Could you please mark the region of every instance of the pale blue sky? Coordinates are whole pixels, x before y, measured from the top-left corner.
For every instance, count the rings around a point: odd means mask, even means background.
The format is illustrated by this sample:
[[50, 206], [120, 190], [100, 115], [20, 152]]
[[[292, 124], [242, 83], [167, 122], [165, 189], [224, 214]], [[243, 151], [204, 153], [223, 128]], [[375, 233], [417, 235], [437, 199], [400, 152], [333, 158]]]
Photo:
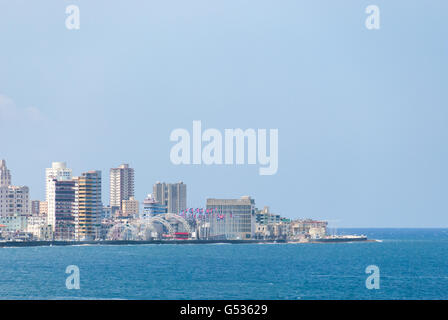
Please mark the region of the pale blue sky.
[[[448, 227], [448, 151], [448, 100], [447, 95], [448, 1], [368, 1], [354, 0], [338, 1], [256, 0], [85, 1], [12, 1], [0, 0], [0, 158], [6, 158], [15, 184], [30, 186], [33, 199], [44, 199], [44, 169], [54, 161], [66, 161], [76, 174], [93, 169], [103, 170], [104, 202], [108, 202], [108, 169], [127, 161], [136, 169], [136, 196], [141, 201], [156, 181], [184, 181], [188, 186], [188, 206], [204, 206], [206, 197], [254, 196], [258, 208], [268, 204], [273, 211], [292, 218], [311, 217], [333, 221], [332, 225], [363, 227]], [[175, 166], [169, 160], [171, 130], [177, 128], [191, 128], [193, 120], [201, 120], [205, 128], [279, 128], [279, 170], [275, 176], [258, 176], [258, 166], [221, 167]], [[65, 29], [65, 6], [78, 3], [81, 13], [81, 27], [78, 32]], [[365, 29], [365, 8], [371, 4], [379, 5], [381, 12], [381, 29], [372, 31]]]

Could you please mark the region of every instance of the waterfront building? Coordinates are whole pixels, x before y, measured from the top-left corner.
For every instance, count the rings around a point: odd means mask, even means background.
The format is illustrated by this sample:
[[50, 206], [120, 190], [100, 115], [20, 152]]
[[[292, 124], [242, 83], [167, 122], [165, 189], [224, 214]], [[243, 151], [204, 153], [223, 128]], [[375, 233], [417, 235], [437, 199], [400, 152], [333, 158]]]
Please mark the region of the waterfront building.
[[0, 229], [2, 232], [11, 233], [15, 233], [23, 231], [25, 231], [27, 227], [27, 217], [22, 215], [9, 215], [7, 216], [0, 216], [0, 223], [1, 229]]
[[321, 238], [325, 236], [327, 232], [327, 228], [328, 222], [324, 221], [318, 221], [311, 219], [300, 219], [289, 222], [289, 231], [291, 239], [311, 238], [312, 239]]
[[80, 176], [74, 178], [75, 184], [75, 203], [74, 207], [75, 227], [75, 240], [93, 240], [99, 236], [99, 229], [101, 220], [101, 216], [103, 208], [102, 202], [101, 171], [87, 171]]
[[272, 225], [266, 224], [262, 224], [256, 223], [255, 234], [255, 238], [258, 239], [270, 239], [272, 236]]
[[139, 201], [137, 200], [133, 197], [132, 197], [128, 200], [122, 200], [122, 215], [123, 217], [134, 218], [138, 217], [139, 213]]
[[239, 199], [207, 199], [206, 206], [206, 211], [212, 212], [211, 216], [208, 220], [210, 231], [209, 237], [217, 237], [234, 240], [248, 240], [253, 238], [255, 233], [255, 200], [248, 196], [244, 196]]
[[[27, 233], [31, 233], [35, 239], [41, 240], [42, 238], [42, 234], [46, 232], [42, 231], [47, 229], [47, 225], [46, 217], [45, 215], [41, 215], [37, 214], [39, 215], [32, 215], [27, 218], [27, 222], [26, 231]], [[53, 239], [52, 237], [51, 240]]]
[[128, 200], [134, 197], [134, 169], [130, 168], [128, 164], [123, 164], [116, 168], [110, 168], [110, 207], [114, 208], [122, 209], [123, 200]]
[[145, 199], [143, 202], [143, 206], [142, 213], [139, 217], [143, 219], [158, 215], [168, 213], [166, 205], [160, 204], [162, 203], [157, 202], [152, 194], [149, 194]]
[[265, 225], [279, 223], [281, 222], [281, 216], [276, 214], [271, 213], [268, 206], [266, 206], [261, 210], [257, 210], [256, 215], [256, 223], [258, 224]]
[[281, 222], [273, 224], [272, 226], [273, 228], [273, 232], [272, 232], [274, 240], [275, 239], [286, 239], [289, 237], [290, 233], [290, 222], [286, 220], [282, 220]]
[[178, 214], [182, 211], [186, 210], [187, 206], [187, 189], [186, 185], [181, 181], [178, 183], [170, 184], [158, 182], [153, 186], [153, 194], [156, 202], [166, 206], [169, 213], [173, 213]]

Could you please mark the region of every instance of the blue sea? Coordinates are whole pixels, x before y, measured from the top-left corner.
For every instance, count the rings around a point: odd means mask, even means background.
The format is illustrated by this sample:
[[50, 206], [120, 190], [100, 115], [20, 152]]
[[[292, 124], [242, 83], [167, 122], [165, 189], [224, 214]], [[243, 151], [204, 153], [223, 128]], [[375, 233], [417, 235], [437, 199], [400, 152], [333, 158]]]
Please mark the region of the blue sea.
[[[0, 248], [0, 298], [7, 299], [293, 299], [448, 299], [448, 229], [340, 229], [339, 234], [366, 234], [369, 238], [381, 240], [379, 242], [357, 243], [305, 244], [222, 244], [200, 245], [168, 245], [84, 246]], [[65, 272], [68, 265], [77, 265], [80, 271], [80, 289], [67, 290], [65, 282], [68, 276]], [[365, 283], [368, 276], [364, 270], [370, 265], [377, 265], [380, 271], [380, 289], [367, 289]]]

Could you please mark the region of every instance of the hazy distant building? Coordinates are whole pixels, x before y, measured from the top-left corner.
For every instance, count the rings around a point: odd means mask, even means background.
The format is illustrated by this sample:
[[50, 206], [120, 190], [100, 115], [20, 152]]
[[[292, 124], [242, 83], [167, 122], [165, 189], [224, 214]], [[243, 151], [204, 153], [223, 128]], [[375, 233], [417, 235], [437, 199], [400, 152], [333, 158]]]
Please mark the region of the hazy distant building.
[[122, 209], [123, 200], [128, 200], [132, 197], [134, 197], [134, 169], [130, 168], [128, 164], [123, 164], [116, 168], [110, 168], [110, 207], [113, 207]]
[[244, 196], [239, 199], [207, 199], [206, 208], [209, 212], [213, 212], [208, 220], [210, 225], [210, 237], [222, 237], [228, 239], [237, 239], [248, 240], [254, 237], [255, 229], [255, 201], [248, 196]]
[[6, 187], [10, 185], [11, 185], [11, 178], [10, 171], [7, 169], [5, 160], [0, 160], [0, 187]]
[[155, 201], [161, 204], [166, 205], [167, 203], [168, 192], [167, 191], [167, 185], [166, 183], [156, 182], [153, 187], [153, 191], [154, 201]]
[[187, 208], [187, 189], [186, 185], [182, 181], [178, 183], [169, 184], [158, 182], [153, 186], [153, 193], [155, 201], [167, 207], [167, 212], [178, 214]]
[[75, 182], [75, 202], [74, 206], [75, 228], [75, 240], [92, 240], [98, 237], [99, 229], [103, 208], [102, 202], [101, 171], [89, 171], [73, 179]]
[[38, 200], [31, 200], [30, 203], [30, 213], [32, 216], [36, 216], [40, 214], [40, 201]]

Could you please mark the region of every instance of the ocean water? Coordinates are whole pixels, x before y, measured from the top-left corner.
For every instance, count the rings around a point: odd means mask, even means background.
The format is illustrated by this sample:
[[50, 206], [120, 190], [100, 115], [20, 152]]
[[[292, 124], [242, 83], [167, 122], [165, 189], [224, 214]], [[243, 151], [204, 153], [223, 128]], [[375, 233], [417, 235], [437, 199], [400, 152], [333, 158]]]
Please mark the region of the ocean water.
[[[143, 245], [0, 248], [0, 299], [293, 299], [448, 299], [448, 229], [340, 229], [338, 233], [366, 234], [369, 238], [382, 240], [378, 242], [356, 243], [307, 244]], [[370, 290], [365, 287], [366, 277], [365, 268], [370, 265], [377, 265], [380, 270], [380, 290]], [[67, 265], [77, 265], [80, 270], [80, 290], [68, 290], [65, 285], [67, 276], [65, 272]]]

